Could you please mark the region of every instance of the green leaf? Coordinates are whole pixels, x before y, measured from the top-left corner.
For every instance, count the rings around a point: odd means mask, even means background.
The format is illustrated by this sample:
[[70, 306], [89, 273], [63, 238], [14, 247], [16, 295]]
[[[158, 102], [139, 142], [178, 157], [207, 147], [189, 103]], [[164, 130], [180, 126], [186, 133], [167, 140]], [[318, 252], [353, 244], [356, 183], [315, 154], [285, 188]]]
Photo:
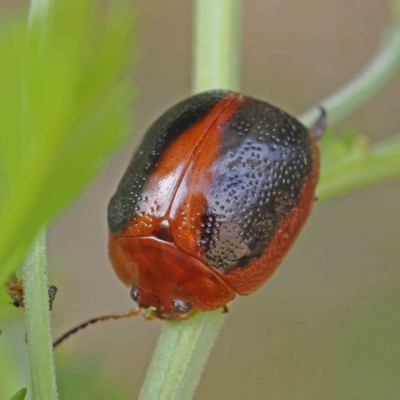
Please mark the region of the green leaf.
[[26, 396], [27, 392], [27, 389], [25, 388], [21, 389], [9, 400], [24, 400]]
[[105, 8], [96, 0], [55, 1], [44, 24], [33, 22], [28, 36], [23, 18], [10, 22], [0, 30], [0, 138], [0, 275], [0, 281], [5, 279], [22, 260], [25, 253], [39, 227], [51, 219], [81, 191], [99, 171], [109, 154], [119, 146], [126, 136], [130, 120], [126, 111], [132, 97], [133, 89], [125, 74], [131, 58], [132, 27], [134, 19], [134, 13], [128, 2], [108, 2]]

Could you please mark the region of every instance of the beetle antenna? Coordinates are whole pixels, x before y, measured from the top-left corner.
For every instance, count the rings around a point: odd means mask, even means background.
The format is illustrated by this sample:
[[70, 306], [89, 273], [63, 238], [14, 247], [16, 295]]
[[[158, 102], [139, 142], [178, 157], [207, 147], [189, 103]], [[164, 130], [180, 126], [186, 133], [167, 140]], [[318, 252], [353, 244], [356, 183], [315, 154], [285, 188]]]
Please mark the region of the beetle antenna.
[[95, 324], [99, 321], [116, 320], [132, 317], [140, 314], [140, 308], [131, 310], [127, 313], [121, 314], [114, 314], [97, 317], [84, 322], [77, 326], [67, 331], [63, 335], [53, 342], [53, 349], [59, 345], [63, 342], [69, 337], [79, 331], [85, 328], [89, 325]]
[[318, 118], [314, 124], [310, 129], [312, 136], [314, 140], [318, 140], [321, 138], [327, 127], [327, 114], [325, 110], [322, 106], [319, 106], [320, 114]]

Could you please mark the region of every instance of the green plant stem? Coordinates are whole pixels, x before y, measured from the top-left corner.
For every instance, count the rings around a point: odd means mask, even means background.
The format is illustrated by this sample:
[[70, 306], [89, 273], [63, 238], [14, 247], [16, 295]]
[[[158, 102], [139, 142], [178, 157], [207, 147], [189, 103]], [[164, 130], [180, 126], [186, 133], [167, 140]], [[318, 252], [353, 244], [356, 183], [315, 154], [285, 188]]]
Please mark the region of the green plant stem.
[[45, 229], [43, 227], [38, 233], [31, 249], [28, 253], [23, 266], [23, 274], [25, 298], [25, 313], [27, 337], [33, 396], [33, 400], [54, 400], [58, 398], [57, 394], [51, 334], [49, 305], [48, 290]]
[[332, 166], [322, 170], [319, 184], [317, 190], [317, 197], [322, 200], [328, 199], [350, 191], [355, 189], [364, 187], [393, 178], [400, 175], [400, 135], [396, 136], [373, 145], [369, 148], [364, 157], [344, 157]]
[[[327, 112], [329, 127], [339, 122], [370, 100], [400, 69], [400, 24], [390, 30], [378, 50], [367, 65], [350, 81], [341, 88], [320, 102]], [[328, 169], [323, 169], [317, 191], [318, 198], [322, 200], [339, 195], [352, 190], [363, 187], [395, 177], [400, 173], [400, 136], [372, 145], [363, 159], [351, 159], [344, 158], [338, 163]], [[298, 118], [306, 125], [310, 126], [320, 113], [318, 107], [313, 107]]]
[[[319, 104], [324, 107], [328, 114], [328, 122], [330, 127], [345, 118], [370, 100], [400, 69], [400, 24], [390, 30], [376, 53], [370, 62], [361, 70], [357, 76], [331, 95], [319, 102]], [[315, 121], [319, 114], [319, 107], [313, 107], [298, 118], [307, 126], [309, 126]]]
[[[46, 235], [44, 227], [39, 230], [31, 248], [27, 255], [23, 265], [22, 273], [24, 284], [24, 290], [26, 333], [29, 357], [30, 368], [32, 387], [32, 396], [33, 400], [58, 400], [51, 332], [48, 289], [47, 270]], [[46, 13], [50, 5], [50, 0], [31, 0], [30, 5], [30, 11], [28, 24], [31, 28], [35, 24], [44, 24]]]
[[191, 398], [198, 383], [209, 353], [224, 319], [221, 310], [210, 312], [198, 313], [185, 322], [178, 321], [166, 323], [160, 337], [139, 398], [143, 400], [187, 400]]
[[[224, 319], [224, 315], [220, 310], [212, 312], [198, 313], [186, 321], [166, 322], [155, 350], [154, 355], [139, 397], [140, 400], [186, 400], [191, 398], [198, 384], [200, 376]], [[224, 88], [238, 91], [239, 86], [240, 22], [241, 0], [196, 0], [195, 5], [194, 82], [193, 86], [195, 92]]]
[[240, 30], [241, 0], [196, 0], [194, 8], [194, 19], [195, 27], [194, 50], [193, 83], [193, 92], [196, 93], [213, 89], [222, 89], [239, 90]]

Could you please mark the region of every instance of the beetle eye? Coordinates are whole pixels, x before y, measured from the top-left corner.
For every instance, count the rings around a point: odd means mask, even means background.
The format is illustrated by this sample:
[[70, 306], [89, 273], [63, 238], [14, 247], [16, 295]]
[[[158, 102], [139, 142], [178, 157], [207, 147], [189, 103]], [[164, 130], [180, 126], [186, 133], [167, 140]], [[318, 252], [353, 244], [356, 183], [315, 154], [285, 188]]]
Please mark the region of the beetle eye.
[[190, 311], [191, 309], [191, 304], [183, 300], [178, 299], [173, 301], [173, 306], [176, 312], [180, 314], [184, 314]]
[[139, 291], [135, 285], [132, 285], [131, 287], [130, 294], [131, 298], [136, 302], [138, 301], [139, 297]]

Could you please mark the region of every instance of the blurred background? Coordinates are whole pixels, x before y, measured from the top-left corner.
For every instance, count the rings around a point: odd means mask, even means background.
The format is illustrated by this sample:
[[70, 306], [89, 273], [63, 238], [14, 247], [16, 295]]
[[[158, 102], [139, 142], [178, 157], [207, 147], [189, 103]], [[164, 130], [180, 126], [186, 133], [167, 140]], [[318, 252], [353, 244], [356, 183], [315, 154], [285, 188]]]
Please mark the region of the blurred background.
[[[197, 392], [196, 399], [326, 399], [395, 399], [400, 395], [400, 294], [400, 183], [398, 179], [317, 204], [307, 225], [292, 251], [278, 271], [265, 286], [248, 298], [238, 298], [230, 310]], [[52, 315], [53, 330], [55, 337], [85, 319], [98, 315], [129, 310], [132, 306], [128, 291], [114, 274], [107, 257], [106, 206], [144, 131], [166, 108], [189, 95], [191, 90], [192, 34], [192, 3], [186, 0], [166, 0], [154, 2], [136, 0], [138, 11], [136, 61], [133, 73], [138, 93], [133, 108], [135, 122], [131, 141], [112, 158], [100, 177], [51, 226], [48, 233], [50, 280], [59, 290]], [[388, 2], [383, 0], [281, 1], [243, 0], [242, 61], [242, 92], [274, 104], [294, 115], [298, 115], [353, 77], [372, 56], [386, 30], [393, 23]], [[55, 352], [61, 399], [136, 399], [163, 322], [137, 319], [99, 324], [72, 338]], [[337, 128], [353, 127], [373, 142], [400, 132], [399, 96], [400, 74], [370, 102]], [[0, 393], [13, 393], [29, 384], [22, 311], [16, 310], [10, 322], [10, 330], [3, 332], [4, 341], [11, 344], [0, 352], [10, 352], [16, 372], [15, 381], [0, 382]], [[4, 15], [17, 7], [27, 7], [22, 1], [0, 0], [0, 13]]]

